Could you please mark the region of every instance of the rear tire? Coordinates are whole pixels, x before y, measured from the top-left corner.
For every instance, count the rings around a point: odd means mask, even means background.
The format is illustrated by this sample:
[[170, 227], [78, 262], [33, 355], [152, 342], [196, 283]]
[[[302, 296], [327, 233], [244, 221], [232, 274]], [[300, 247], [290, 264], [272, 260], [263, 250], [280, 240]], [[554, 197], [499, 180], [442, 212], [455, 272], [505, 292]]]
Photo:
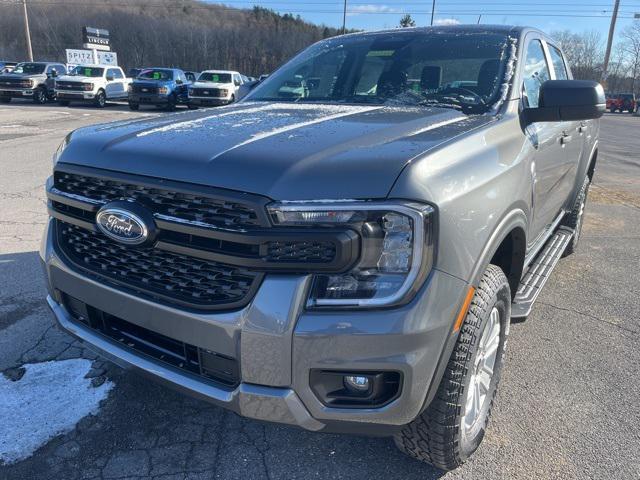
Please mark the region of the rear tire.
[[580, 191], [576, 199], [572, 210], [565, 218], [562, 223], [564, 225], [574, 230], [573, 236], [562, 256], [566, 257], [574, 253], [577, 249], [581, 233], [583, 223], [584, 211], [588, 195], [588, 191], [590, 183], [590, 177], [586, 176]]
[[198, 106], [196, 105], [191, 104], [187, 104], [187, 108], [190, 110], [194, 110], [198, 109]]
[[409, 456], [444, 470], [452, 470], [463, 464], [478, 448], [485, 434], [502, 369], [511, 313], [511, 295], [508, 281], [502, 270], [494, 265], [489, 265], [486, 270], [475, 293], [435, 397], [425, 411], [395, 435], [394, 440], [399, 449]]

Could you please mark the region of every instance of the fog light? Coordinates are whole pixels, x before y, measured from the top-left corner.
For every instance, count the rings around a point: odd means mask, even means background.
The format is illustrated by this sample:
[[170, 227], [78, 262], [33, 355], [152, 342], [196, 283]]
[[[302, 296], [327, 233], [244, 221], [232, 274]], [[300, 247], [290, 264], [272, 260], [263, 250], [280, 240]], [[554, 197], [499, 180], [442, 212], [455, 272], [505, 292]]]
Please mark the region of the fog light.
[[344, 376], [344, 382], [345, 386], [350, 390], [359, 393], [365, 393], [369, 391], [370, 387], [370, 381], [368, 377], [362, 376]]

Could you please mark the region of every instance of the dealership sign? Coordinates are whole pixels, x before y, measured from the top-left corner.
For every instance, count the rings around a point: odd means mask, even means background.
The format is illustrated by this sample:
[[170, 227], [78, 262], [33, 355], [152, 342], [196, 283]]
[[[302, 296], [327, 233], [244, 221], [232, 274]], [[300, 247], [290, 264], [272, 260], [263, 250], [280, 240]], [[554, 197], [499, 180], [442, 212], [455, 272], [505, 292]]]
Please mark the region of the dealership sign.
[[83, 39], [84, 47], [86, 48], [110, 51], [110, 35], [109, 30], [90, 27], [85, 27], [82, 28], [83, 34]]
[[117, 66], [118, 64], [116, 52], [109, 52], [94, 50], [66, 49], [67, 64], [82, 65], [92, 64]]

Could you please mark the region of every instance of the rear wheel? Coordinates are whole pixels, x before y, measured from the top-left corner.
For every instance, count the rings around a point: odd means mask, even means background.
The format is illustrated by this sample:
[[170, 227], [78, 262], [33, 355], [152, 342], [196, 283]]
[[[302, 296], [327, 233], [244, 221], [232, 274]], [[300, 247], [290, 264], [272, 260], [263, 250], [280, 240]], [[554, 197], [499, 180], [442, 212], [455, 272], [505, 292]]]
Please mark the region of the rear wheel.
[[96, 107], [100, 108], [104, 108], [106, 104], [106, 96], [104, 91], [100, 90], [99, 90], [95, 97], [95, 103]]
[[463, 464], [478, 448], [485, 434], [501, 373], [510, 319], [511, 295], [508, 281], [502, 270], [494, 265], [488, 265], [474, 296], [435, 397], [424, 412], [393, 437], [399, 449], [410, 456], [444, 470], [451, 470]]
[[33, 99], [34, 103], [39, 104], [46, 104], [47, 100], [47, 97], [45, 89], [41, 87], [39, 87], [34, 90], [33, 95]]
[[563, 221], [563, 225], [575, 230], [573, 236], [563, 254], [563, 257], [569, 256], [577, 250], [583, 223], [584, 211], [588, 195], [588, 191], [590, 183], [588, 175], [584, 180], [583, 184], [574, 204], [572, 211], [567, 215]]
[[196, 105], [191, 104], [187, 104], [187, 108], [190, 110], [194, 110], [198, 108], [198, 106]]

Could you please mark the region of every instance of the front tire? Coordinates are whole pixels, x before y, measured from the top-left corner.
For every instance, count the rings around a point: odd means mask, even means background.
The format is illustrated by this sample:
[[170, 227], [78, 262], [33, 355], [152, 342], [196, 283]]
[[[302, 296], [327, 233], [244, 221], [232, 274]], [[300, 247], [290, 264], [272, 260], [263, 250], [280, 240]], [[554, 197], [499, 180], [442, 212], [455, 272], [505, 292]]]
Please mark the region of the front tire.
[[100, 90], [99, 90], [95, 97], [95, 106], [98, 108], [104, 108], [106, 104], [106, 96], [104, 91]]
[[11, 99], [10, 97], [0, 97], [0, 103], [6, 103], [4, 104], [10, 103]]
[[58, 103], [59, 105], [64, 107], [69, 106], [70, 102], [71, 101], [65, 100], [58, 100]]
[[130, 110], [134, 111], [138, 111], [140, 106], [138, 103], [129, 102], [128, 105]]
[[43, 105], [47, 103], [47, 96], [46, 92], [43, 87], [39, 87], [34, 90], [33, 97], [33, 99], [34, 103], [38, 104]]
[[463, 464], [478, 448], [485, 434], [502, 369], [511, 313], [511, 295], [508, 281], [502, 270], [494, 265], [489, 265], [486, 270], [475, 293], [435, 397], [425, 411], [395, 435], [394, 440], [399, 449], [409, 456], [444, 470], [452, 470]]

